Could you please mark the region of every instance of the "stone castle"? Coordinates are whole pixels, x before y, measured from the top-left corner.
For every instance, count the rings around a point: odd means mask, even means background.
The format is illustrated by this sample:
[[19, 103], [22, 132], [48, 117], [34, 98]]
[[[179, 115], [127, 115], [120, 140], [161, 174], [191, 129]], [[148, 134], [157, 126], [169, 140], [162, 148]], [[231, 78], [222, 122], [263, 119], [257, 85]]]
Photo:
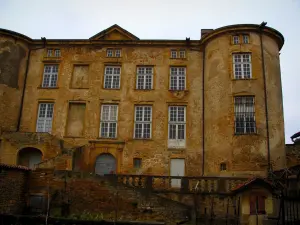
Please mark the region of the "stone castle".
[[25, 166], [30, 168], [41, 167], [54, 167], [71, 170], [94, 172], [101, 175], [106, 173], [187, 176], [198, 176], [265, 175], [269, 169], [281, 169], [286, 167], [282, 92], [279, 55], [285, 39], [280, 32], [264, 25], [239, 24], [213, 29], [202, 29], [199, 40], [186, 39], [180, 40], [142, 40], [116, 24], [87, 39], [34, 39], [12, 31], [0, 29], [0, 120], [1, 136], [0, 163]]

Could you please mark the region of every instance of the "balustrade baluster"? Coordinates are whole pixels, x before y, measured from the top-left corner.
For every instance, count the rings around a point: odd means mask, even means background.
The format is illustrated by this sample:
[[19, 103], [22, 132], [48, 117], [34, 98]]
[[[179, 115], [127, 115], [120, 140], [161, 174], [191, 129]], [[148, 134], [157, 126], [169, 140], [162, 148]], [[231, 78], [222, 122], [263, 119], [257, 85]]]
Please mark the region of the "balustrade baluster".
[[204, 180], [204, 192], [208, 192], [208, 181], [206, 180]]
[[215, 181], [217, 180], [211, 180], [211, 192], [215, 192]]
[[166, 188], [166, 181], [164, 176], [162, 179], [161, 186], [161, 188], [164, 189]]

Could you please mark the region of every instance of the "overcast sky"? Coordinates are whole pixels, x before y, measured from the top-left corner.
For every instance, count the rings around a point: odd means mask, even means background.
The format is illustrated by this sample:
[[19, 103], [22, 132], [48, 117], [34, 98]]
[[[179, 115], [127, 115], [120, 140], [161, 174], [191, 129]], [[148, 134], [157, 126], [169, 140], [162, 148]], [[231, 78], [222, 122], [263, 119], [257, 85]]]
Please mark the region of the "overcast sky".
[[37, 0], [0, 0], [0, 27], [18, 32], [33, 38], [41, 38], [39, 37], [72, 39], [79, 38], [86, 39], [114, 24], [118, 24], [141, 39], [184, 39], [188, 36], [192, 39], [200, 39], [200, 29], [213, 28], [234, 24], [248, 23], [259, 24], [263, 21], [267, 21], [268, 25], [280, 31], [285, 36], [285, 43], [281, 51], [281, 71], [283, 91], [286, 143], [291, 143], [290, 136], [300, 130], [300, 103], [299, 99], [300, 79], [300, 74], [299, 70], [300, 62], [300, 0], [189, 0], [150, 0], [146, 1], [140, 0], [53, 0], [49, 1]]

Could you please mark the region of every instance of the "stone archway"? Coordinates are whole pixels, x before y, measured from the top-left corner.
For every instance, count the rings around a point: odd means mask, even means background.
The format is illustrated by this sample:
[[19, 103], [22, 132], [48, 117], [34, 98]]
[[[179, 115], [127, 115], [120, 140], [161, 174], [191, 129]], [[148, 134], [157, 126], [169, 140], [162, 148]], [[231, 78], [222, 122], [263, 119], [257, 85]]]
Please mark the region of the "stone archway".
[[38, 149], [31, 147], [27, 147], [20, 150], [19, 150], [17, 158], [17, 163], [18, 165], [25, 166], [31, 169], [34, 169], [34, 166], [42, 161], [42, 156], [43, 156], [42, 152]]
[[110, 174], [115, 174], [116, 172], [116, 161], [115, 157], [112, 154], [106, 153], [99, 155], [96, 160], [95, 165], [95, 173], [99, 175]]

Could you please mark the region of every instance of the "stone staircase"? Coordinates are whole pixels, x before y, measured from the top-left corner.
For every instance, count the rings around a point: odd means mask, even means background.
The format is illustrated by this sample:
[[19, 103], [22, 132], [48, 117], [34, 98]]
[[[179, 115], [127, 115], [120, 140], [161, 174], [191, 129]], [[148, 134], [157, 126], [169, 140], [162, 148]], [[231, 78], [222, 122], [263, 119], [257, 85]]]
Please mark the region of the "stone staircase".
[[69, 153], [63, 153], [56, 156], [43, 161], [35, 166], [38, 169], [44, 169], [49, 168], [47, 169], [62, 170], [72, 170], [72, 152], [67, 152]]
[[[29, 184], [29, 192], [42, 193], [46, 194], [49, 189], [50, 194], [59, 193], [57, 197], [52, 201], [52, 205], [50, 215], [58, 211], [63, 202], [69, 202], [70, 206], [70, 213], [74, 215], [80, 214], [86, 212], [93, 214], [101, 214], [105, 220], [114, 220], [117, 218], [118, 221], [150, 221], [165, 222], [168, 224], [174, 224], [191, 218], [191, 207], [186, 205], [147, 191], [132, 187], [128, 187], [117, 181], [115, 176], [99, 176], [94, 174], [84, 173], [77, 173], [69, 171], [56, 171], [52, 169], [44, 169], [40, 168], [31, 172]], [[56, 217], [61, 215], [52, 215]]]

